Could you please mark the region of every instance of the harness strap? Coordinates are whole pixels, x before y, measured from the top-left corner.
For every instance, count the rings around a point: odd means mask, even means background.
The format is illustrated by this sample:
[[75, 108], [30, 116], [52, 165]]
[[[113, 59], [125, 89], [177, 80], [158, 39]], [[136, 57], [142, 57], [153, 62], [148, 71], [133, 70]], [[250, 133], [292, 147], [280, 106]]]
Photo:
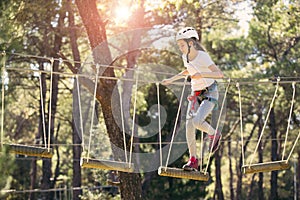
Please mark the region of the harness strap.
[[197, 101], [198, 101], [198, 102], [200, 105], [198, 97], [200, 97], [201, 94], [201, 97], [203, 93], [207, 91], [205, 90], [200, 90], [198, 91], [194, 91], [194, 94], [188, 97], [188, 101], [189, 99], [192, 103], [191, 108], [192, 112], [195, 108], [195, 105]]
[[194, 94], [193, 95], [188, 97], [188, 100], [192, 101], [191, 110], [192, 111], [196, 110], [195, 109], [195, 105], [197, 101], [199, 104], [200, 105], [203, 100], [207, 100], [215, 104], [214, 110], [217, 110], [218, 108], [218, 100], [214, 98], [205, 96], [204, 93], [209, 91], [209, 90], [211, 86], [204, 89], [205, 90], [194, 91]]
[[214, 98], [208, 97], [206, 97], [202, 100], [207, 100], [215, 104], [214, 108], [213, 109], [213, 110], [217, 110], [219, 105], [218, 104], [218, 100]]

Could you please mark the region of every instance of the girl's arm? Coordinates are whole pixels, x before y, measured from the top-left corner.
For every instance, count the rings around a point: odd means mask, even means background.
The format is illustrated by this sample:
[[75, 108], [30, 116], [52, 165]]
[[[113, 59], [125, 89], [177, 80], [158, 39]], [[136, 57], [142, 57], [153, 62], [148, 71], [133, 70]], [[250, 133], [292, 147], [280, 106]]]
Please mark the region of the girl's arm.
[[189, 75], [188, 71], [186, 70], [183, 71], [176, 75], [167, 79], [164, 79], [162, 82], [163, 85], [167, 85], [170, 84], [175, 81], [183, 78], [187, 75]]
[[220, 69], [214, 64], [207, 67], [212, 71], [210, 72], [203, 72], [199, 73], [199, 72], [195, 74], [192, 76], [191, 77], [192, 79], [207, 78], [224, 78], [224, 75]]

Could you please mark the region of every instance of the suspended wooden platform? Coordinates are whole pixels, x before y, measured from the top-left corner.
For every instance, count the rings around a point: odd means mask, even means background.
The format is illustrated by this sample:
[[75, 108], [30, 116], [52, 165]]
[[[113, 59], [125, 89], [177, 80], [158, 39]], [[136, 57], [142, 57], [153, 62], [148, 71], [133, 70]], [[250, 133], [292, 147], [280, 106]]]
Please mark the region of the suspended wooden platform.
[[53, 154], [53, 150], [48, 148], [40, 147], [36, 146], [32, 146], [17, 144], [4, 144], [4, 146], [8, 148], [9, 152], [20, 155], [24, 155], [37, 157], [48, 158], [52, 158]]
[[245, 174], [249, 174], [263, 172], [267, 172], [281, 170], [285, 170], [289, 168], [290, 168], [290, 164], [285, 160], [281, 161], [278, 161], [265, 163], [261, 163], [249, 165], [244, 165], [242, 168], [242, 172]]
[[160, 166], [158, 170], [158, 174], [161, 176], [165, 176], [169, 177], [180, 178], [196, 180], [201, 181], [208, 181], [209, 179], [209, 175], [208, 173], [204, 174], [203, 172], [195, 171], [186, 171], [182, 169], [176, 168], [172, 168], [161, 166]]
[[109, 170], [113, 170], [125, 172], [133, 172], [134, 170], [134, 164], [132, 163], [123, 162], [107, 160], [100, 160], [88, 158], [81, 158], [81, 159], [80, 163], [83, 168], [91, 168]]

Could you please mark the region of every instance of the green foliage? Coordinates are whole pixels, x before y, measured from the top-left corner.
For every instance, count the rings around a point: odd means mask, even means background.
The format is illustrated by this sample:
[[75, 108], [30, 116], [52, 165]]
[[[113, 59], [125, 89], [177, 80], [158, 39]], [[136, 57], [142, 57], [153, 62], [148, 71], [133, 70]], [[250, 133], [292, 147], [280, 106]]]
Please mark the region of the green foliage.
[[86, 169], [84, 174], [83, 175], [83, 185], [87, 186], [87, 189], [84, 189], [82, 194], [81, 199], [87, 199], [85, 200], [94, 199], [98, 199], [115, 200], [119, 200], [120, 198], [119, 190], [117, 186], [112, 186], [107, 184], [107, 180], [109, 171], [102, 171], [90, 169]]
[[116, 192], [113, 190], [118, 190], [118, 188], [114, 187], [106, 189], [109, 190], [104, 192], [100, 190], [89, 191], [85, 191], [83, 195], [81, 197], [82, 200], [96, 200], [100, 199], [107, 200], [121, 200], [121, 199], [120, 195], [116, 196], [113, 196], [109, 193], [114, 192], [112, 193]]
[[[247, 137], [253, 129], [254, 135], [249, 139], [256, 140], [248, 145], [247, 152], [247, 159], [250, 151], [255, 147], [258, 133], [266, 114], [275, 88], [273, 84], [256, 84], [260, 81], [267, 81], [276, 76], [280, 76], [285, 81], [289, 77], [298, 77], [300, 72], [299, 61], [299, 32], [300, 12], [298, 0], [284, 1], [254, 1], [253, 14], [248, 35], [242, 35], [234, 11], [241, 1], [199, 1], [193, 0], [183, 1], [163, 0], [159, 6], [152, 10], [148, 8], [144, 23], [148, 25], [171, 24], [171, 31], [182, 26], [195, 26], [200, 33], [202, 42], [218, 66], [225, 72], [226, 76], [237, 82], [249, 81], [249, 84], [241, 85], [244, 131]], [[64, 1], [12, 1], [6, 0], [0, 2], [0, 51], [6, 50], [7, 54], [7, 67], [36, 68], [47, 65], [46, 60], [28, 58], [10, 55], [11, 51], [50, 57], [58, 54], [54, 38], [58, 35], [63, 38], [61, 50], [67, 58], [72, 59], [69, 39], [67, 18], [64, 18], [62, 27], [58, 27], [58, 19], [65, 14], [65, 6]], [[5, 93], [5, 140], [23, 143], [33, 143], [38, 130], [39, 114], [39, 78], [33, 74], [9, 71], [7, 76], [8, 80]], [[60, 160], [60, 178], [66, 179], [67, 184], [71, 184], [72, 169], [72, 136], [71, 120], [72, 116], [72, 98], [73, 80], [61, 77], [59, 84], [59, 97], [55, 128], [57, 135], [55, 143], [59, 144]], [[205, 183], [188, 180], [160, 177], [156, 176], [152, 177], [149, 187], [145, 189], [146, 199], [195, 199], [212, 197], [214, 192], [214, 182]], [[30, 184], [29, 178], [31, 166], [29, 161], [24, 161], [18, 156], [15, 161], [6, 153], [1, 153], [0, 158], [0, 189], [15, 188], [19, 190], [28, 189]], [[232, 161], [233, 178], [234, 182], [238, 177], [241, 147], [239, 143], [234, 141], [240, 141], [238, 125], [228, 140], [222, 143], [222, 174], [223, 190], [226, 191], [225, 199], [229, 198], [229, 189], [228, 160]], [[141, 50], [137, 63], [145, 71], [150, 71], [153, 63], [165, 66], [171, 66], [174, 71], [179, 71], [183, 69], [182, 62], [180, 56], [170, 53], [174, 50]], [[286, 129], [292, 91], [291, 84], [281, 84], [275, 104], [276, 125], [279, 141], [283, 140]], [[140, 126], [147, 125], [155, 115], [148, 110], [157, 103], [156, 84], [148, 84], [139, 87], [137, 106], [138, 121]], [[163, 140], [169, 137], [174, 127], [174, 123], [178, 106], [178, 100], [168, 88], [160, 85], [161, 104], [168, 114], [166, 123], [162, 131]], [[227, 97], [226, 123], [223, 131], [225, 137], [239, 118], [239, 111], [238, 93], [236, 88], [233, 84]], [[82, 185], [92, 188], [99, 186], [106, 186], [106, 172], [82, 170]], [[279, 172], [278, 192], [281, 199], [290, 199], [292, 195], [293, 171]], [[70, 27], [77, 30], [78, 41], [80, 53], [83, 58], [90, 54], [85, 32], [78, 13], [73, 7], [75, 13], [76, 27]], [[251, 175], [243, 178], [242, 193], [240, 197], [257, 199], [259, 190], [257, 176], [253, 180]], [[113, 197], [104, 190], [85, 190], [81, 199], [120, 199], [119, 195]], [[295, 103], [288, 144], [289, 149], [296, 136], [299, 125], [299, 105]], [[98, 1], [101, 16], [112, 21], [112, 8], [116, 1]], [[108, 35], [120, 34], [120, 30], [125, 30], [136, 24], [139, 20], [132, 23], [119, 25], [108, 21], [107, 28]], [[269, 139], [270, 128], [268, 125], [265, 130], [263, 160], [269, 160], [271, 151]], [[158, 144], [145, 144], [140, 146], [140, 152], [152, 152], [158, 150]], [[265, 173], [264, 178], [264, 194], [265, 198], [269, 197], [270, 189], [269, 185], [270, 174]], [[114, 45], [125, 46], [132, 38], [122, 38], [114, 41]], [[126, 55], [118, 59], [115, 64], [119, 66], [126, 66]], [[141, 138], [140, 142], [157, 142], [157, 135], [149, 138]], [[179, 167], [186, 161], [187, 157], [183, 156], [172, 165]], [[157, 75], [152, 74], [147, 76], [161, 80], [167, 75]], [[263, 117], [259, 125], [254, 127], [260, 113]], [[229, 156], [227, 146], [230, 139], [232, 151]], [[60, 70], [66, 72], [68, 67], [61, 63]], [[41, 163], [38, 161], [38, 176], [41, 176]], [[99, 149], [91, 150], [96, 156], [101, 153]], [[103, 140], [100, 136], [92, 142], [99, 143]], [[279, 143], [278, 152], [282, 152], [283, 144]], [[118, 70], [118, 76], [122, 75], [126, 70]], [[106, 131], [104, 124], [97, 130]], [[99, 121], [104, 122], [103, 115], [99, 115]], [[49, 76], [47, 76], [47, 89], [49, 89]], [[254, 187], [250, 195], [250, 186]], [[300, 101], [296, 94], [296, 102]], [[214, 170], [211, 174], [214, 179]]]
[[8, 51], [15, 50], [20, 51], [18, 50], [22, 49], [23, 34], [20, 24], [16, 22], [14, 18], [14, 14], [18, 11], [18, 3], [14, 1], [7, 0], [5, 1], [1, 1], [0, 5], [1, 7], [1, 11], [0, 15], [1, 19], [0, 28], [0, 51]]
[[255, 16], [251, 22], [249, 38], [252, 40], [254, 53], [255, 53], [256, 57], [260, 58], [260, 63], [264, 64], [265, 63], [272, 67], [267, 72], [270, 74], [274, 74], [280, 76], [298, 76], [299, 72], [297, 65], [299, 62], [299, 52], [295, 49], [299, 49], [299, 17], [300, 9], [298, 5], [292, 1], [286, 4], [282, 1], [278, 1], [271, 3], [273, 1], [266, 1], [265, 3], [261, 2], [255, 7]]
[[0, 172], [1, 176], [0, 185], [0, 197], [1, 199], [7, 196], [7, 192], [5, 192], [5, 190], [9, 190], [11, 186], [13, 178], [12, 178], [13, 176], [12, 175], [15, 169], [15, 166], [14, 159], [10, 153], [9, 155], [9, 153], [5, 147], [4, 145], [2, 148], [1, 146], [0, 161]]
[[157, 177], [152, 179], [151, 184], [151, 188], [147, 193], [145, 197], [145, 199], [153, 200], [154, 199], [172, 199], [176, 200], [185, 199], [197, 199], [205, 196], [207, 193], [205, 187], [208, 185], [205, 183], [200, 181], [186, 180], [173, 178], [163, 177]]

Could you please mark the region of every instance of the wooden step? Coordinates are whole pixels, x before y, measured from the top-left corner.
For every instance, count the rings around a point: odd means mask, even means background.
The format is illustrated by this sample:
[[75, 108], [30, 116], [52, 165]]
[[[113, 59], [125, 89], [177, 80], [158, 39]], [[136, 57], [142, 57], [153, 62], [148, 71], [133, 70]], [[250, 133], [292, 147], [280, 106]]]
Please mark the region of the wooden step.
[[242, 172], [245, 174], [249, 174], [263, 172], [267, 172], [281, 170], [285, 170], [289, 168], [290, 168], [290, 164], [285, 160], [281, 161], [278, 161], [263, 163], [254, 164], [250, 165], [244, 165], [242, 168]]
[[125, 172], [133, 172], [134, 170], [134, 164], [132, 163], [123, 162], [107, 160], [100, 160], [89, 158], [81, 158], [81, 159], [80, 163], [83, 168], [91, 168], [109, 170], [113, 170]]
[[173, 168], [160, 166], [158, 170], [158, 174], [161, 176], [165, 176], [169, 177], [180, 178], [196, 180], [201, 181], [208, 181], [209, 179], [209, 175], [208, 173], [204, 174], [203, 172], [195, 171], [188, 171], [181, 169], [177, 168]]
[[35, 146], [31, 146], [18, 144], [4, 144], [4, 146], [8, 148], [9, 152], [20, 155], [24, 155], [37, 157], [48, 158], [52, 158], [53, 154], [53, 151], [50, 147], [49, 149], [47, 148]]

